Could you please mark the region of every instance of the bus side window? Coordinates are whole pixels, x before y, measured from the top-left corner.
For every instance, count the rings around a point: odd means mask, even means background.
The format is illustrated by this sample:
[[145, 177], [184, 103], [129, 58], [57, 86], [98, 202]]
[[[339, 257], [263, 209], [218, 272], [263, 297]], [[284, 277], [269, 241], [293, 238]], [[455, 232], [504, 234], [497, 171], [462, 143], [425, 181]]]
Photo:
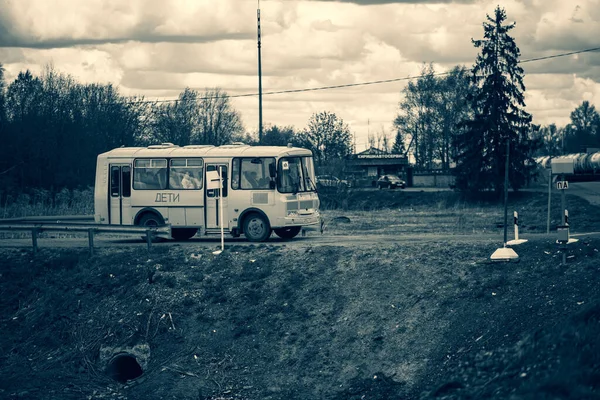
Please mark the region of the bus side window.
[[[239, 177], [240, 181], [239, 186], [241, 189], [262, 190], [272, 189], [269, 165], [274, 164], [275, 163], [275, 159], [271, 157], [256, 157], [254, 158], [245, 158], [241, 159], [240, 174], [233, 172], [232, 176]], [[236, 166], [234, 162], [234, 167]]]
[[169, 183], [169, 188], [174, 189], [181, 189], [183, 188], [182, 179], [183, 178], [181, 174], [173, 169], [170, 170]]
[[236, 190], [240, 188], [240, 160], [239, 158], [235, 158], [232, 162], [232, 167], [231, 184], [231, 188]]
[[134, 165], [134, 177], [133, 188], [137, 190], [140, 189], [148, 189], [161, 190], [167, 188], [167, 159], [136, 159]]
[[123, 166], [122, 169], [122, 196], [125, 197], [130, 197], [131, 195], [131, 167], [129, 166]]
[[120, 195], [120, 167], [116, 166], [112, 166], [111, 169], [110, 181], [111, 193], [111, 197], [119, 197]]
[[195, 158], [191, 159], [172, 159], [170, 166], [169, 186], [171, 189], [188, 190], [193, 190], [202, 188], [203, 160], [199, 158]]

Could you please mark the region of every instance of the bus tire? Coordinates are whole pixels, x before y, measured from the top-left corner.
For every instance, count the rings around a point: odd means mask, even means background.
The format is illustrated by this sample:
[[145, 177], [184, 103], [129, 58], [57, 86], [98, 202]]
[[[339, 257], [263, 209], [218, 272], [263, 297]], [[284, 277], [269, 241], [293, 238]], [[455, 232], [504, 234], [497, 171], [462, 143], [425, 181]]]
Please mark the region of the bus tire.
[[245, 217], [243, 226], [244, 234], [249, 241], [254, 242], [261, 242], [266, 241], [270, 237], [271, 233], [271, 228], [269, 223], [267, 219], [263, 216], [257, 213], [251, 213]]
[[[164, 219], [159, 215], [153, 212], [148, 212], [140, 217], [137, 225], [143, 227], [147, 227], [164, 225]], [[153, 237], [151, 242], [161, 242], [163, 238]], [[145, 242], [147, 239], [146, 234], [141, 237]]]
[[301, 227], [297, 226], [295, 227], [290, 227], [274, 229], [275, 234], [281, 238], [284, 239], [291, 239], [298, 235], [298, 234], [301, 230]]
[[171, 235], [174, 240], [180, 241], [187, 240], [195, 236], [199, 229], [195, 228], [172, 228], [171, 231]]

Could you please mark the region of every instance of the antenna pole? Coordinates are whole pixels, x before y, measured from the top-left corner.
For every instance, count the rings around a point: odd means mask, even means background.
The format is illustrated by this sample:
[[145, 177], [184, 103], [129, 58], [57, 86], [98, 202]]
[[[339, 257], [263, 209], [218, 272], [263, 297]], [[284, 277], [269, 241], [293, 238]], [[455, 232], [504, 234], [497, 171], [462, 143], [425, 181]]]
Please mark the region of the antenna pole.
[[263, 131], [262, 110], [262, 80], [261, 57], [261, 38], [260, 15], [260, 0], [258, 0], [257, 18], [258, 38], [258, 74], [259, 96], [259, 144], [263, 143], [262, 142]]

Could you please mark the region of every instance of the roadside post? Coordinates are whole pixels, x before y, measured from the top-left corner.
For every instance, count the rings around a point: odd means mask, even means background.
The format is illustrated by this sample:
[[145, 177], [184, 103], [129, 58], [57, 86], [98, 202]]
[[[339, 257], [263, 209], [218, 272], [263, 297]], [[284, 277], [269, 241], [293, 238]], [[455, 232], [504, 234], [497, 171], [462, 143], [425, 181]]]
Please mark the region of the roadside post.
[[152, 242], [154, 235], [154, 234], [150, 228], [147, 228], [146, 232], [146, 236], [147, 250], [149, 253], [151, 250]]
[[516, 245], [521, 244], [527, 242], [527, 239], [519, 239], [519, 229], [518, 216], [518, 212], [514, 211], [513, 215], [514, 223], [514, 229], [515, 239], [511, 240], [506, 243], [508, 245]]
[[505, 176], [504, 179], [504, 234], [503, 247], [499, 248], [491, 255], [490, 259], [493, 261], [503, 261], [507, 262], [513, 260], [518, 259], [518, 254], [511, 248], [507, 246], [507, 227], [508, 223], [507, 210], [508, 200], [509, 168], [509, 164], [510, 142], [507, 137], [506, 144]]
[[566, 207], [566, 196], [565, 192], [568, 188], [568, 182], [566, 179], [566, 175], [572, 175], [574, 172], [574, 166], [573, 159], [556, 159], [552, 161], [552, 174], [557, 175], [556, 189], [561, 191], [561, 225], [557, 226], [557, 242], [562, 253], [562, 265], [566, 265], [566, 258], [567, 244], [576, 242], [579, 240], [570, 238], [570, 228], [568, 220], [568, 211]]
[[562, 266], [566, 265], [566, 259], [567, 245], [579, 241], [575, 238], [570, 238], [570, 226], [568, 220], [569, 215], [567, 210], [565, 208], [562, 218], [563, 222], [561, 226], [557, 226], [557, 243], [562, 253]]
[[88, 231], [88, 241], [90, 256], [93, 256], [94, 254], [94, 228], [89, 228]]
[[[573, 159], [562, 159], [558, 158], [551, 161], [551, 171], [552, 175], [556, 175], [558, 177], [556, 183], [556, 188], [561, 191], [561, 224], [565, 226], [565, 217], [564, 210], [566, 210], [566, 205], [565, 192], [568, 188], [568, 182], [565, 176], [568, 175], [572, 175], [574, 172], [574, 164]], [[548, 225], [549, 227], [550, 212], [550, 208], [548, 211]], [[549, 199], [548, 203], [550, 206], [550, 200], [551, 192], [549, 189]]]
[[37, 254], [38, 250], [38, 239], [37, 235], [39, 230], [38, 228], [33, 228], [31, 232], [32, 241], [33, 253], [35, 255]]
[[206, 175], [207, 185], [207, 190], [214, 189], [218, 189], [218, 199], [219, 217], [221, 229], [221, 249], [212, 252], [216, 255], [223, 253], [224, 249], [224, 237], [223, 216], [222, 197], [223, 185], [223, 181], [222, 176], [223, 170], [222, 166], [219, 166], [219, 170], [211, 171], [207, 171]]
[[219, 208], [220, 214], [219, 219], [220, 217], [221, 248], [221, 252], [224, 251], [224, 232], [223, 209], [222, 199], [223, 195], [223, 167], [221, 164], [219, 167]]

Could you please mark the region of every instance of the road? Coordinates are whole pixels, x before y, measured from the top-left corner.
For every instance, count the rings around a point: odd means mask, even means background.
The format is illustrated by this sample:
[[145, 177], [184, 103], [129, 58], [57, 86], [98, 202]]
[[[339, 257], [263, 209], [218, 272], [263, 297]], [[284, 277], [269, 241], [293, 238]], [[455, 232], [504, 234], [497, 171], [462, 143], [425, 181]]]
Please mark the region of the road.
[[569, 188], [567, 189], [567, 193], [572, 195], [576, 195], [585, 199], [592, 205], [600, 206], [600, 182], [574, 182], [569, 184]]
[[[225, 238], [225, 248], [233, 246], [284, 246], [288, 248], [304, 248], [316, 246], [371, 247], [382, 245], [387, 246], [396, 244], [422, 242], [443, 243], [479, 243], [483, 245], [492, 244], [502, 245], [502, 234], [471, 234], [459, 235], [425, 234], [402, 235], [398, 236], [390, 235], [321, 235], [315, 232], [304, 237], [300, 236], [291, 240], [282, 240], [274, 236], [265, 243], [250, 243], [243, 238]], [[136, 248], [148, 246], [139, 237], [133, 238], [97, 236], [94, 241], [94, 249], [117, 248]], [[152, 248], [171, 246], [179, 246], [194, 249], [206, 249], [215, 250], [220, 248], [221, 243], [219, 238], [194, 238], [186, 241], [166, 241], [152, 244]], [[57, 238], [38, 238], [38, 249], [51, 248], [57, 249], [64, 248], [88, 248], [88, 237]], [[30, 238], [18, 238], [14, 239], [0, 239], [0, 248], [32, 248], [32, 242]], [[530, 241], [539, 240], [552, 240], [556, 239], [556, 233], [549, 234], [551, 235], [527, 233], [524, 237]], [[570, 235], [574, 237], [600, 237], [600, 232], [591, 232]]]
[[[315, 231], [309, 231], [306, 237], [300, 236], [292, 240], [282, 240], [273, 235], [265, 245], [286, 246], [291, 248], [329, 245], [334, 246], [365, 246], [388, 245], [405, 242], [418, 242], [422, 241], [441, 242], [457, 242], [502, 243], [502, 234], [491, 234], [483, 235], [479, 234], [455, 235], [433, 234], [419, 234], [395, 236], [391, 235], [321, 235]], [[579, 196], [600, 207], [600, 182], [574, 182], [569, 184], [568, 194]], [[72, 237], [38, 238], [38, 248], [84, 248], [88, 246], [87, 236], [83, 235], [79, 237]], [[125, 247], [147, 246], [139, 237], [119, 237], [99, 235], [94, 240], [94, 248]], [[179, 242], [169, 241], [153, 244], [153, 246], [179, 246], [216, 249], [220, 247], [220, 239], [216, 237], [194, 239]], [[0, 239], [0, 248], [32, 248], [32, 242], [30, 238], [19, 238], [15, 239]], [[255, 246], [264, 245], [261, 243], [251, 243], [242, 238], [225, 238], [225, 247], [232, 246]], [[527, 239], [552, 239], [556, 235], [535, 234], [527, 233]], [[444, 188], [406, 188], [407, 191], [428, 191], [449, 190]], [[600, 232], [589, 232], [585, 233], [571, 234], [572, 237], [600, 236]], [[526, 190], [544, 191], [548, 188], [539, 187]]]
[[[454, 235], [424, 234], [395, 236], [391, 235], [321, 235], [317, 233], [312, 233], [304, 237], [300, 236], [290, 240], [285, 240], [272, 236], [267, 242], [261, 243], [248, 242], [245, 238], [236, 238], [226, 237], [225, 242], [225, 247], [232, 246], [261, 246], [265, 245], [284, 246], [292, 248], [329, 245], [336, 246], [375, 246], [379, 244], [392, 244], [404, 242], [434, 241], [439, 242], [452, 240], [454, 242], [467, 242], [471, 241], [482, 242], [502, 241], [501, 235]], [[147, 246], [146, 242], [142, 241], [139, 237], [131, 238], [100, 236], [94, 238], [94, 248], [121, 247], [134, 247]], [[83, 236], [79, 238], [38, 238], [38, 248], [71, 248], [88, 246], [88, 238]], [[172, 246], [198, 247], [209, 248], [218, 248], [221, 244], [220, 238], [211, 237], [209, 238], [195, 238], [185, 241], [174, 241], [170, 240], [152, 244], [153, 247]], [[0, 239], [0, 248], [15, 247], [32, 247], [32, 242], [30, 238], [17, 238], [15, 239]]]

